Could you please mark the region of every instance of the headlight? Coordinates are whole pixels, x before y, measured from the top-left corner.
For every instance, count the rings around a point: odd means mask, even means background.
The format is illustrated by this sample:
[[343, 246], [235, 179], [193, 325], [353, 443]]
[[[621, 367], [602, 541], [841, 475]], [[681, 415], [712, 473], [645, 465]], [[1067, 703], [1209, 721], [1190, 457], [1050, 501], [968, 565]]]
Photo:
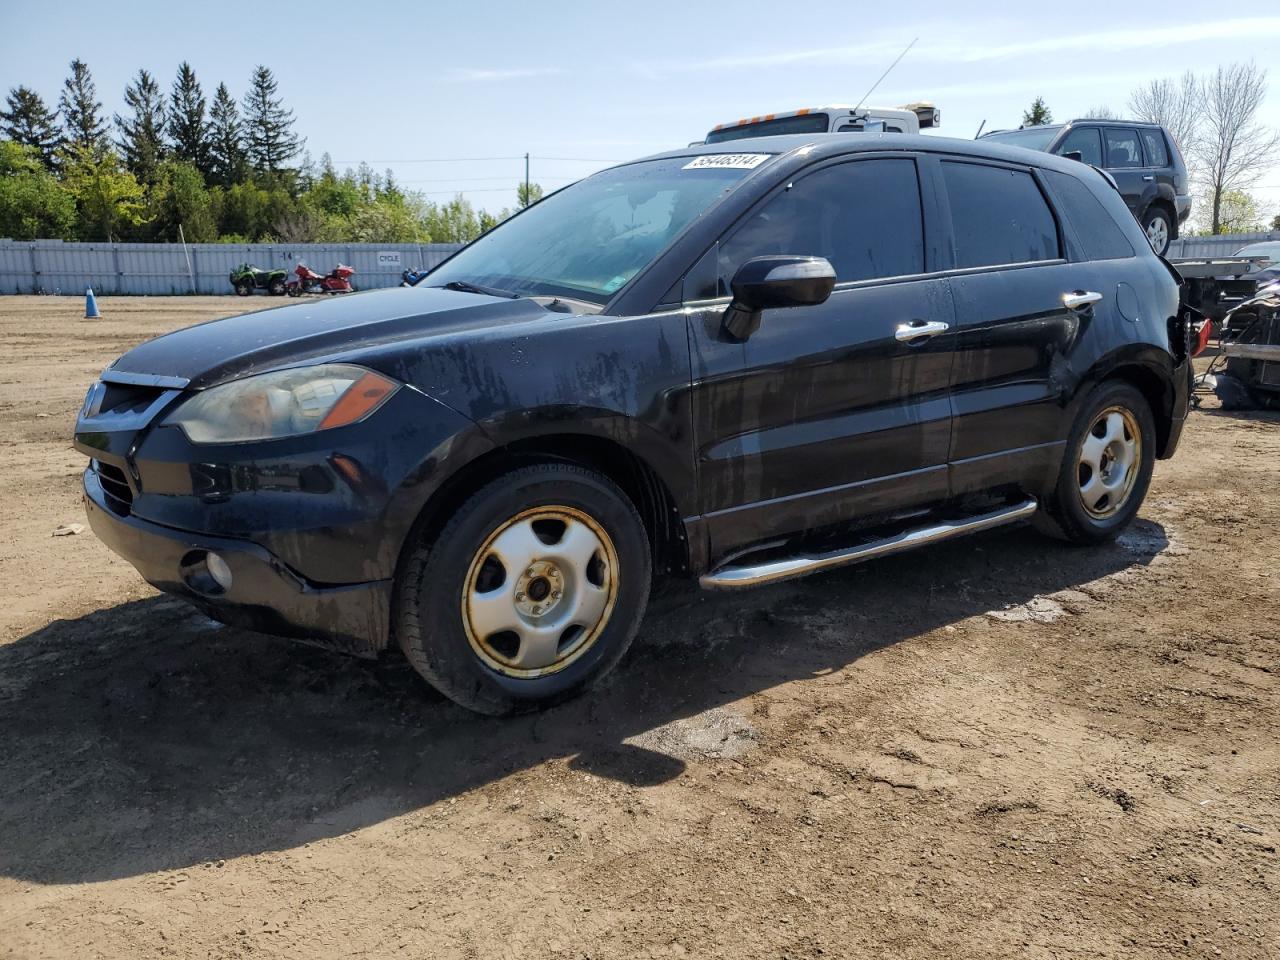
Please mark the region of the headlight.
[[208, 389], [183, 402], [164, 422], [181, 427], [190, 441], [197, 443], [223, 443], [288, 437], [351, 424], [369, 416], [401, 386], [389, 378], [354, 365], [328, 364], [261, 374]]

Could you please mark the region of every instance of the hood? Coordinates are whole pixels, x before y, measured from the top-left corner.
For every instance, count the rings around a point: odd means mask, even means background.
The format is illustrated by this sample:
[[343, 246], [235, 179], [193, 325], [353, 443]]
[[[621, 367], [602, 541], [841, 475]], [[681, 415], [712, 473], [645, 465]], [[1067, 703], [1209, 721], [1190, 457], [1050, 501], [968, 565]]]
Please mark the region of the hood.
[[532, 299], [515, 300], [434, 288], [414, 287], [385, 289], [304, 302], [217, 320], [178, 330], [142, 344], [120, 357], [110, 368], [114, 373], [154, 378], [181, 378], [197, 389], [263, 371], [368, 345], [489, 328], [551, 316], [550, 312]]

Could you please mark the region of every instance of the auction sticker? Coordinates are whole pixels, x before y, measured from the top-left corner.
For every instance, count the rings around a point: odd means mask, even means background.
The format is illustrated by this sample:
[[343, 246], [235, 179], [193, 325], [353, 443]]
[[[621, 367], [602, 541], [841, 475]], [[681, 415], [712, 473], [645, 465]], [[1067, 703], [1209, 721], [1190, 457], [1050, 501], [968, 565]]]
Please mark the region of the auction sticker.
[[706, 155], [700, 156], [685, 165], [682, 169], [702, 169], [707, 168], [730, 169], [753, 169], [768, 159], [772, 155], [764, 154], [740, 154]]

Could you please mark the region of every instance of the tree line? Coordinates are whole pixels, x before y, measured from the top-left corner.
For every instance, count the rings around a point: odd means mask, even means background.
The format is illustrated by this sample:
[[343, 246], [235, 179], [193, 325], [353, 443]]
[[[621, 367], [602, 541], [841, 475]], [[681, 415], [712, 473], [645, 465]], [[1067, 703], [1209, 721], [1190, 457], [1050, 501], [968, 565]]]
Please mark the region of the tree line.
[[[246, 94], [237, 102], [224, 82], [218, 84], [210, 101], [189, 62], [181, 63], [167, 95], [151, 72], [141, 68], [124, 89], [124, 112], [106, 116], [87, 63], [75, 59], [53, 108], [33, 89], [20, 85], [9, 90], [0, 120], [0, 237], [35, 239], [224, 242], [459, 242], [470, 240], [508, 215], [477, 211], [460, 195], [439, 205], [399, 186], [389, 170], [380, 175], [365, 165], [338, 172], [326, 153], [315, 163], [295, 129], [295, 113], [285, 107], [272, 71], [264, 65], [254, 68]], [[518, 206], [525, 206], [542, 195], [538, 184], [518, 185]]]
[[[1257, 118], [1267, 95], [1267, 71], [1252, 62], [1227, 64], [1201, 76], [1188, 69], [1179, 77], [1154, 78], [1131, 92], [1127, 105], [1128, 119], [1163, 124], [1177, 143], [1198, 194], [1192, 216], [1207, 234], [1243, 232], [1264, 229], [1267, 218], [1263, 205], [1250, 192], [1280, 161], [1280, 131], [1268, 127]], [[1023, 116], [1023, 126], [1053, 123], [1052, 114], [1042, 98], [1038, 96]], [[1127, 119], [1106, 105], [1090, 108], [1084, 118], [1114, 120]], [[1269, 224], [1272, 229], [1280, 229], [1280, 213]]]

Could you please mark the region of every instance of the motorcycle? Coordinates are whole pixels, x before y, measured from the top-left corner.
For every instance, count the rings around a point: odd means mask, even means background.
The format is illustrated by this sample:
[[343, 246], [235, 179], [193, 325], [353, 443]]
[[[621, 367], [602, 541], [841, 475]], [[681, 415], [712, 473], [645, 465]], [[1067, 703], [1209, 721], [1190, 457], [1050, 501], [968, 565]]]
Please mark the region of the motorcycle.
[[418, 283], [426, 276], [429, 271], [424, 269], [407, 269], [402, 271], [400, 287], [409, 287], [414, 286]]
[[305, 293], [338, 294], [355, 292], [355, 286], [350, 281], [350, 277], [356, 272], [353, 268], [339, 263], [328, 275], [321, 275], [312, 270], [306, 264], [299, 262], [294, 271], [298, 279], [290, 281], [286, 286], [289, 296], [296, 297]]

